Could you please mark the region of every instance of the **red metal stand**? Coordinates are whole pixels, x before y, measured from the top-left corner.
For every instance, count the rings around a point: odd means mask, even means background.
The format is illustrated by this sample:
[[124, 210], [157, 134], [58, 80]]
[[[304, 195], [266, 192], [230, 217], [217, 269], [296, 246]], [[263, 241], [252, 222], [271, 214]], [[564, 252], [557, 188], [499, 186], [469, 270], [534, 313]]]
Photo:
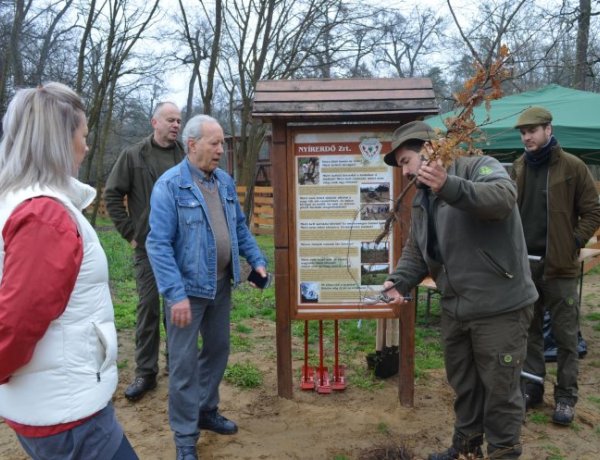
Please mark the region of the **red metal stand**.
[[323, 321], [319, 319], [319, 366], [317, 372], [317, 378], [316, 391], [320, 394], [329, 394], [332, 390], [331, 385], [329, 380], [328, 369], [324, 365], [323, 337]]
[[334, 370], [333, 381], [331, 385], [331, 388], [336, 391], [341, 391], [345, 390], [346, 386], [345, 373], [345, 366], [339, 364], [339, 343], [338, 324], [338, 320], [334, 320]]
[[324, 364], [323, 325], [323, 321], [319, 319], [319, 363], [318, 367], [312, 367], [308, 365], [308, 341], [309, 329], [308, 322], [306, 319], [304, 327], [304, 363], [302, 367], [301, 385], [300, 386], [302, 390], [314, 390], [321, 394], [329, 394], [333, 390], [340, 391], [345, 390], [346, 386], [345, 371], [345, 366], [339, 364], [339, 337], [338, 320], [334, 320], [334, 359], [333, 382], [330, 381], [328, 369]]
[[302, 371], [301, 390], [315, 390], [314, 368], [308, 366], [308, 322], [306, 319], [304, 330], [304, 364], [302, 367]]

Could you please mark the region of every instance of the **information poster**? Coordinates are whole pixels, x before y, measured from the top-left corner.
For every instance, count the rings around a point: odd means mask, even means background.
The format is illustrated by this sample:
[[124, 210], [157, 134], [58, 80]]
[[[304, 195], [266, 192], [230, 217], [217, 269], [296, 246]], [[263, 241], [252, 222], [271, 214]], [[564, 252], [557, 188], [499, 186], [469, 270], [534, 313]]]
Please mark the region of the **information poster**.
[[390, 150], [389, 132], [360, 132], [320, 133], [297, 133], [294, 138], [294, 150], [296, 174], [296, 235], [298, 286], [297, 291], [299, 306], [323, 309], [350, 306], [367, 309], [380, 301], [378, 296], [392, 264], [393, 247], [392, 234], [382, 239], [380, 243], [374, 242], [383, 230], [385, 221], [393, 205], [394, 192], [393, 169], [383, 162], [383, 153]]

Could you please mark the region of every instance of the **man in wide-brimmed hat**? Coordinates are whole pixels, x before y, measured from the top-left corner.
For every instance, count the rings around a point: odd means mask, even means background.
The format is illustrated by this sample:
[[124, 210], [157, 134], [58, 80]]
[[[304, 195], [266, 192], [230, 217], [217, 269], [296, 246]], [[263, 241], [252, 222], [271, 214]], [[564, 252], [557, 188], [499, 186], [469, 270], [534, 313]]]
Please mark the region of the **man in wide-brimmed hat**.
[[483, 456], [482, 447], [485, 434], [489, 458], [518, 458], [521, 453], [520, 434], [524, 411], [524, 403], [520, 388], [520, 374], [526, 351], [526, 338], [537, 294], [530, 275], [521, 222], [516, 203], [516, 186], [500, 163], [489, 156], [459, 156], [447, 169], [433, 159], [436, 132], [423, 121], [413, 121], [398, 128], [393, 134], [391, 151], [383, 158], [388, 165], [402, 168], [403, 175], [417, 180], [417, 190], [412, 207], [410, 235], [395, 269], [383, 286], [395, 303], [401, 304], [410, 291], [430, 273], [441, 293], [441, 328], [447, 377], [456, 395], [454, 407], [456, 417], [452, 445], [446, 451], [430, 455], [429, 460], [454, 459], [471, 454], [478, 458]]

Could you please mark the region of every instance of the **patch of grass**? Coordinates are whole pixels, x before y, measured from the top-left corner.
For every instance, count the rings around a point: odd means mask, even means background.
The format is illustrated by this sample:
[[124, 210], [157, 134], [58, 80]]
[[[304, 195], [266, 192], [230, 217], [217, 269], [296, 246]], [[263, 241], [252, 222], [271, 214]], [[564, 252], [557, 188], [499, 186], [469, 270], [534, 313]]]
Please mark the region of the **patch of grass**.
[[334, 455], [333, 460], [349, 460], [347, 456], [338, 454], [336, 455]]
[[600, 406], [600, 397], [596, 396], [588, 396], [588, 398], [587, 399], [594, 404], [598, 406]]
[[128, 365], [128, 360], [126, 359], [122, 359], [124, 360], [119, 360], [117, 363], [117, 368], [120, 370], [126, 368]]
[[343, 342], [340, 338], [340, 346], [343, 352], [350, 355], [355, 355], [358, 353], [362, 353], [366, 354], [374, 351], [375, 346], [376, 326], [376, 320], [353, 320], [339, 321], [340, 329], [340, 337], [343, 337]]
[[390, 430], [387, 424], [383, 422], [379, 422], [377, 426], [377, 431], [382, 434], [390, 434]]
[[252, 328], [242, 323], [238, 323], [235, 327], [235, 331], [241, 333], [245, 334], [249, 334], [252, 332]]
[[225, 381], [238, 387], [245, 388], [255, 388], [261, 386], [263, 381], [263, 376], [259, 369], [249, 361], [245, 363], [238, 363], [229, 365], [225, 371], [224, 378]]
[[588, 360], [588, 365], [591, 367], [596, 368], [600, 368], [600, 360], [590, 360], [589, 362]]
[[99, 239], [105, 251], [108, 263], [110, 284], [114, 307], [115, 315], [115, 321], [117, 330], [133, 328], [136, 323], [136, 310], [138, 299], [135, 280], [133, 261], [133, 251], [129, 243], [124, 240], [114, 228], [110, 222], [106, 223], [104, 220], [97, 222], [98, 234]]
[[537, 425], [546, 425], [550, 422], [550, 418], [545, 414], [541, 412], [536, 411], [532, 411], [528, 416], [529, 421]]
[[[347, 383], [353, 387], [371, 391], [381, 389], [385, 386], [383, 381], [375, 377], [373, 372], [367, 369], [365, 364], [363, 368], [355, 365], [350, 366], [346, 373]], [[352, 372], [348, 372], [349, 369]]]
[[275, 322], [276, 318], [276, 310], [274, 306], [272, 307], [264, 307], [259, 309], [257, 313], [259, 317]]
[[230, 346], [232, 352], [246, 352], [252, 350], [252, 343], [250, 338], [241, 336], [237, 334], [232, 334], [230, 338]]
[[111, 280], [118, 281], [129, 279], [134, 279], [133, 256], [132, 258], [133, 250], [128, 242], [123, 239], [113, 227], [105, 230], [99, 230], [97, 233], [102, 246], [107, 256], [109, 271], [109, 276]]
[[566, 456], [565, 458], [561, 453], [559, 448], [553, 445], [545, 445], [544, 448], [548, 453], [546, 460], [565, 460]]
[[600, 312], [595, 312], [585, 315], [585, 319], [589, 321], [600, 321]]
[[441, 342], [440, 333], [438, 329], [417, 328], [415, 332], [415, 373], [417, 378], [422, 377], [424, 370], [439, 369], [444, 367], [443, 352]]

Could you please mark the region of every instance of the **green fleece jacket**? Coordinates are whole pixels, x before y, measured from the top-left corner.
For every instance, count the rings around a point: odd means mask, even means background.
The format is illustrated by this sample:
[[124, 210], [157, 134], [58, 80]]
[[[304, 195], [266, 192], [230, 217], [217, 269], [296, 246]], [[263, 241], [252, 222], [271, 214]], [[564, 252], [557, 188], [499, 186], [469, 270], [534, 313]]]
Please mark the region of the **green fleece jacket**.
[[[566, 152], [559, 145], [555, 145], [552, 149], [549, 162], [547, 184], [547, 231], [544, 276], [548, 278], [569, 278], [578, 277], [580, 273], [580, 264], [577, 259], [579, 251], [593, 235], [600, 225], [600, 204], [594, 180], [589, 170], [583, 161], [573, 155]], [[526, 164], [523, 155], [514, 162], [511, 175], [516, 182], [519, 192], [519, 208], [524, 189], [527, 185], [525, 179]]]
[[[153, 158], [152, 151], [157, 148], [152, 143], [152, 134], [122, 152], [113, 167], [106, 183], [104, 195], [107, 210], [121, 236], [129, 242], [135, 240], [139, 247], [144, 247], [146, 238], [149, 232], [149, 225], [148, 220], [150, 208], [150, 198], [153, 186], [163, 172], [158, 169], [158, 162]], [[183, 158], [185, 154], [181, 143], [177, 140], [172, 150], [173, 156], [172, 166], [178, 164]], [[123, 200], [127, 196], [127, 205]]]
[[[439, 192], [431, 195], [431, 216], [427, 209], [426, 190], [418, 189], [412, 204], [410, 234], [394, 272], [387, 278], [395, 283], [400, 293], [407, 293], [430, 273], [442, 295], [441, 305], [450, 316], [458, 320], [469, 320], [488, 317], [523, 308], [534, 303], [538, 296], [531, 277], [520, 216], [516, 204], [517, 194], [515, 185], [502, 165], [492, 157], [485, 156], [459, 157], [449, 168], [447, 181]], [[432, 257], [427, 250], [429, 237], [429, 219], [433, 219], [441, 260]]]

